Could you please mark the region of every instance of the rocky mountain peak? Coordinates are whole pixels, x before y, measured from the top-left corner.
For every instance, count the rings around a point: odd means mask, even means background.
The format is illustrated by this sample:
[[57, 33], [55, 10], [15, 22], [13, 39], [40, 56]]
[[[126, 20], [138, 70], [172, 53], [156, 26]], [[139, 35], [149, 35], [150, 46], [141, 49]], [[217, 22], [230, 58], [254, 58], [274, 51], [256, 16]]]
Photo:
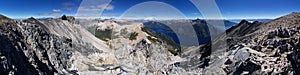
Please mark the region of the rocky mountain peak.
[[31, 17], [25, 20], [35, 22], [38, 20], [33, 17]]
[[274, 20], [295, 20], [296, 18], [300, 18], [300, 12], [294, 12], [289, 14], [276, 19]]
[[13, 23], [16, 22], [11, 19], [5, 16], [0, 14], [0, 24], [2, 25], [4, 23]]
[[75, 21], [75, 17], [71, 16], [68, 16], [64, 15], [59, 19], [70, 21], [68, 22], [74, 23]]
[[250, 23], [245, 19], [241, 20], [242, 21], [238, 24], [245, 24]]
[[9, 18], [1, 14], [0, 13], [0, 18], [1, 20], [5, 19], [9, 19]]
[[288, 15], [300, 16], [300, 12], [293, 12], [290, 14]]
[[[70, 74], [75, 73], [70, 69], [71, 65], [72, 56], [76, 51], [82, 55], [87, 55], [93, 53], [100, 53], [101, 50], [98, 49], [93, 46], [85, 41], [61, 36], [54, 35], [52, 28], [53, 29], [57, 29], [59, 30], [56, 32], [63, 32], [61, 30], [72, 27], [69, 22], [64, 22], [56, 23], [60, 20], [38, 20], [33, 18], [29, 18], [24, 20], [17, 21], [13, 20], [1, 15], [0, 30], [0, 65], [0, 74], [6, 74], [4, 75], [14, 74], [18, 75], [23, 74], [27, 75], [34, 74], [47, 74], [51, 75], [56, 74]], [[58, 29], [59, 28], [55, 26], [51, 21], [55, 21], [54, 23], [60, 25], [55, 25], [62, 27], [62, 29]], [[71, 30], [84, 32], [84, 30], [80, 30], [73, 28], [69, 30]], [[84, 34], [88, 33], [82, 33], [76, 32], [77, 35]], [[52, 32], [48, 32], [50, 28]], [[80, 56], [79, 54], [75, 56]], [[75, 41], [81, 42], [79, 43]], [[87, 35], [82, 35], [85, 36]], [[100, 48], [103, 49], [105, 48]]]
[[299, 21], [300, 17], [300, 13], [298, 12], [293, 12], [293, 13], [283, 16], [267, 22], [261, 25], [259, 28], [263, 28], [260, 30], [265, 31], [273, 30], [275, 28], [289, 28], [297, 26], [300, 24], [300, 19]]

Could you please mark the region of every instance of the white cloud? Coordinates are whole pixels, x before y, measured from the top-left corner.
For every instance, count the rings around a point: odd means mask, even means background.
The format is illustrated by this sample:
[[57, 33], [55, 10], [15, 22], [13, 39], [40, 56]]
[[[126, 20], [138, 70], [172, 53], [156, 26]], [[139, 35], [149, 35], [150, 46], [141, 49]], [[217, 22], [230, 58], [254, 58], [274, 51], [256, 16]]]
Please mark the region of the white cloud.
[[143, 20], [150, 20], [150, 21], [158, 19], [155, 17], [147, 17]]
[[77, 9], [77, 13], [74, 15], [78, 18], [96, 17], [105, 16], [115, 16], [113, 15], [100, 15], [104, 12], [102, 11], [109, 10], [114, 10], [114, 6], [109, 3], [113, 0], [83, 0], [80, 5]]
[[78, 10], [83, 11], [91, 11], [104, 10], [113, 10], [114, 8], [114, 6], [110, 4], [99, 4], [101, 5], [97, 5], [83, 6], [79, 7]]
[[120, 15], [116, 14], [101, 14], [101, 16], [106, 17], [118, 17]]
[[113, 10], [114, 8], [114, 6], [110, 4], [104, 9], [107, 10]]
[[37, 15], [42, 16], [55, 16], [56, 17], [61, 15], [61, 13], [40, 13]]
[[62, 12], [61, 14], [62, 11], [59, 9], [54, 9], [50, 12], [48, 13], [38, 13], [39, 16], [55, 16], [56, 17], [61, 16]]
[[54, 13], [58, 13], [63, 12], [59, 9], [53, 9], [52, 12]]

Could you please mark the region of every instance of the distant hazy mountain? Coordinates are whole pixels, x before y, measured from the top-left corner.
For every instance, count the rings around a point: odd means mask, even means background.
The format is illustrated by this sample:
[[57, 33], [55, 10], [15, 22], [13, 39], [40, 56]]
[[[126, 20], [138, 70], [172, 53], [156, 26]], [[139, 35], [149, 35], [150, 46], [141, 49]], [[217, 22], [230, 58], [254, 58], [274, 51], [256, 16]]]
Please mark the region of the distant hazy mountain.
[[249, 22], [256, 22], [254, 21], [262, 22], [266, 22], [271, 20], [273, 19], [229, 19], [227, 20], [235, 23], [239, 23], [243, 20], [247, 20]]

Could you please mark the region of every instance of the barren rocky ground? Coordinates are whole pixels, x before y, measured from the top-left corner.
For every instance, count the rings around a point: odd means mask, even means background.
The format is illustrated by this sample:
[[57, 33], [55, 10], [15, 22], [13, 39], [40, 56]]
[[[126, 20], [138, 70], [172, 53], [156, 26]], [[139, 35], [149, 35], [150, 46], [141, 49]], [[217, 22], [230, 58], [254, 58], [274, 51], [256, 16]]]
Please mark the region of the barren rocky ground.
[[[205, 45], [198, 50], [203, 54], [199, 56], [202, 56], [207, 52], [212, 53], [202, 59], [209, 59], [209, 64], [205, 68], [204, 73], [207, 74], [299, 74], [299, 43], [299, 31], [300, 13], [295, 12], [288, 15], [263, 23], [259, 22], [255, 22], [251, 23], [244, 20], [237, 25], [227, 30], [226, 33], [222, 34], [212, 41], [212, 42]], [[226, 45], [219, 45], [224, 43], [226, 39]], [[215, 48], [207, 48], [205, 47], [217, 47]], [[191, 53], [187, 55], [194, 54]], [[197, 57], [197, 55], [194, 57], [193, 58]], [[226, 48], [225, 50], [222, 48]]]

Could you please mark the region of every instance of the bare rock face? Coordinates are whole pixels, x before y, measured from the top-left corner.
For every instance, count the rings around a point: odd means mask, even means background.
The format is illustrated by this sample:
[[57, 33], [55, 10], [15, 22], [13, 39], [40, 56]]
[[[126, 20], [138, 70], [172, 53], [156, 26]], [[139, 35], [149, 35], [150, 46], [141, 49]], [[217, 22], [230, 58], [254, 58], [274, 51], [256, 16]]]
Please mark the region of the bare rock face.
[[[43, 37], [38, 35], [49, 36], [45, 31], [40, 33], [36, 32], [39, 31], [39, 27], [36, 27], [33, 25], [29, 28], [31, 32], [25, 32], [26, 29], [23, 29], [18, 27], [18, 23], [13, 21], [13, 20], [6, 18], [8, 19], [1, 19], [2, 23], [1, 24], [1, 65], [2, 63], [1, 70], [1, 74], [55, 74], [53, 73], [58, 71], [53, 66], [50, 61], [47, 61], [48, 57], [45, 56], [47, 56], [47, 52], [46, 50], [47, 46], [38, 44], [37, 42], [44, 42], [41, 40]], [[41, 39], [38, 41], [31, 41], [29, 40], [34, 40], [32, 39]], [[30, 36], [22, 35], [24, 34], [30, 34]], [[45, 40], [50, 38], [46, 37]], [[38, 48], [42, 48], [38, 50], [37, 51]], [[54, 39], [56, 38], [52, 38], [50, 39]]]
[[[72, 39], [64, 37], [60, 37], [51, 33], [44, 24], [34, 18], [30, 18], [25, 20], [19, 21], [14, 21], [1, 15], [1, 31], [0, 29], [1, 37], [1, 47], [0, 51], [1, 59], [1, 71], [0, 69], [1, 74], [18, 74], [16, 75], [25, 74], [51, 74], [49, 75], [56, 74], [73, 74], [77, 71], [69, 70], [71, 66], [72, 61], [70, 59], [74, 51], [79, 51], [79, 49], [75, 49], [78, 47], [83, 49], [92, 50], [96, 50], [93, 52], [101, 52], [90, 45], [90, 47], [74, 43]], [[80, 43], [83, 44], [85, 43]]]

